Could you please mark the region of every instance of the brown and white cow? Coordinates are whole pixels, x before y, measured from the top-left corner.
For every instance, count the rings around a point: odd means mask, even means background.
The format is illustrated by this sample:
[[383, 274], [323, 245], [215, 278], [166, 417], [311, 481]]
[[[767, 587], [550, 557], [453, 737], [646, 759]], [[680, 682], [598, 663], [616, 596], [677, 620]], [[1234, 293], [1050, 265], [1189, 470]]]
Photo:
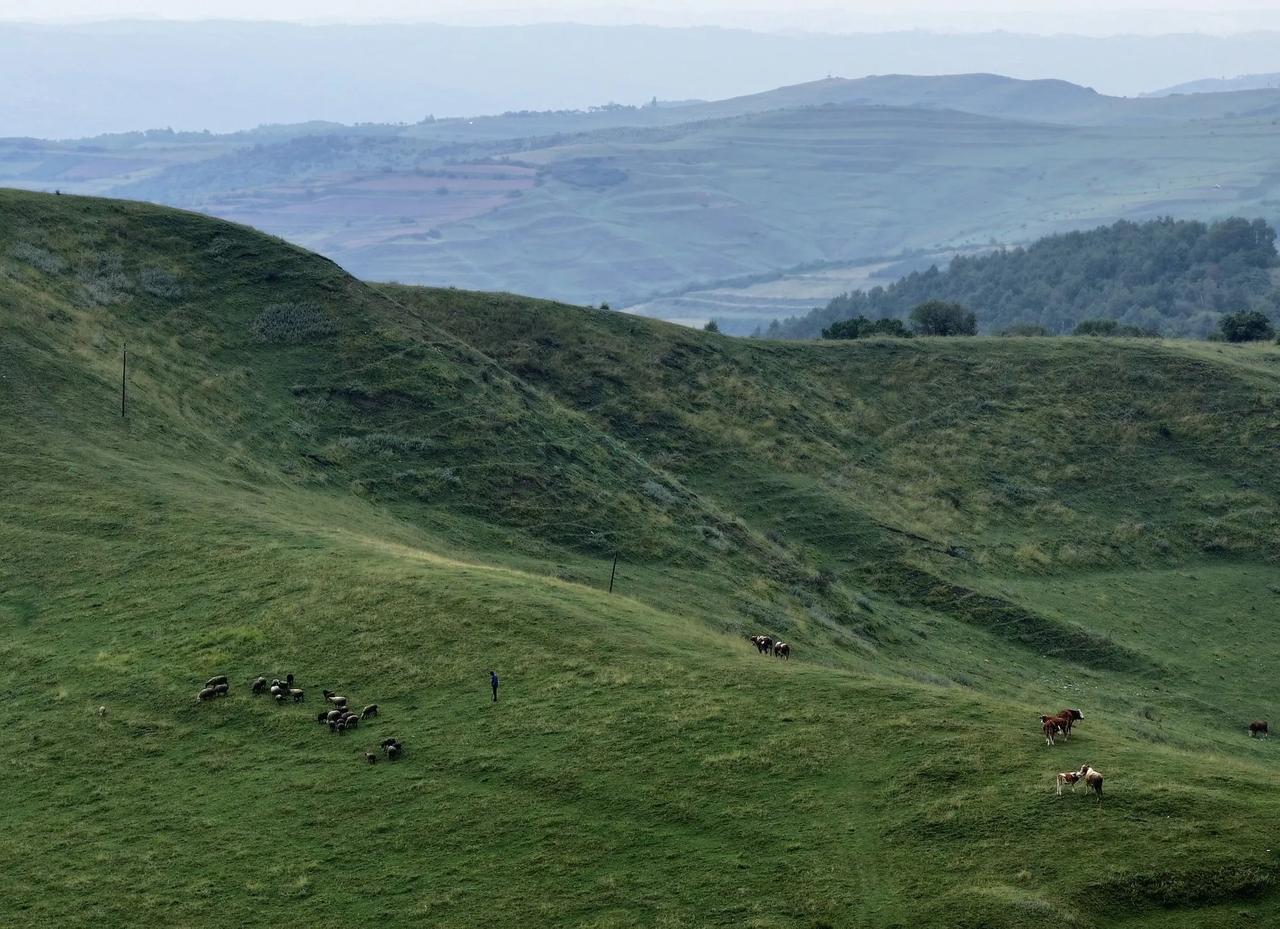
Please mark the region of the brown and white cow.
[[1046, 739], [1046, 743], [1049, 747], [1055, 744], [1056, 737], [1061, 736], [1065, 739], [1068, 728], [1066, 720], [1061, 717], [1053, 716], [1043, 715], [1039, 718], [1042, 724], [1042, 731]]
[[1077, 773], [1079, 778], [1083, 779], [1086, 785], [1096, 796], [1099, 803], [1102, 803], [1103, 789], [1103, 775], [1098, 771], [1085, 763]]
[[1062, 795], [1064, 786], [1069, 786], [1073, 793], [1077, 783], [1082, 779], [1080, 773], [1075, 771], [1061, 772], [1056, 775], [1056, 792], [1058, 796]]

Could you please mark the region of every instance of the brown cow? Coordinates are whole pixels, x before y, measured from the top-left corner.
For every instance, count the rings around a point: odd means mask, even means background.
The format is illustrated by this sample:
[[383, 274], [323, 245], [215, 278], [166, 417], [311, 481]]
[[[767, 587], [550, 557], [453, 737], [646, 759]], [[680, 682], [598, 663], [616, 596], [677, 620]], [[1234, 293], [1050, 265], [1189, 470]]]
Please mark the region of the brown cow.
[[1047, 745], [1051, 746], [1055, 744], [1055, 740], [1058, 735], [1062, 735], [1065, 738], [1067, 727], [1066, 721], [1061, 717], [1042, 715], [1040, 718], [1042, 725], [1042, 730], [1045, 736]]
[[1056, 792], [1058, 796], [1062, 795], [1064, 786], [1069, 786], [1073, 793], [1076, 784], [1081, 780], [1081, 776], [1079, 772], [1072, 771], [1070, 772], [1061, 772], [1056, 775]]
[[1249, 723], [1248, 731], [1251, 737], [1265, 737], [1269, 736], [1268, 722], [1264, 720], [1259, 720]]

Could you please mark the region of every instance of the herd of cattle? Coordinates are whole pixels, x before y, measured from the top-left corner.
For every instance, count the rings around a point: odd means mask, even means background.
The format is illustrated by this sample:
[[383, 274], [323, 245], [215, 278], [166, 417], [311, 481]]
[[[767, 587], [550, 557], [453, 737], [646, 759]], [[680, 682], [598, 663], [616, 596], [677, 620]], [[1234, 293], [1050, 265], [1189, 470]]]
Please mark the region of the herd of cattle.
[[[317, 723], [328, 726], [330, 732], [339, 736], [357, 728], [359, 724], [380, 715], [377, 703], [367, 705], [358, 713], [350, 708], [348, 698], [329, 690], [322, 690], [323, 696], [328, 709], [320, 711], [316, 717]], [[305, 690], [294, 686], [294, 675], [290, 672], [285, 678], [268, 680], [265, 676], [258, 676], [249, 687], [254, 696], [269, 695], [279, 704], [287, 702], [300, 703], [305, 702]], [[219, 675], [207, 681], [196, 697], [197, 702], [206, 702], [229, 695], [229, 678], [225, 675]], [[381, 751], [390, 760], [398, 760], [404, 754], [404, 744], [394, 737], [389, 737], [380, 742]], [[377, 762], [378, 754], [366, 751], [362, 754], [369, 765]], [[100, 707], [100, 716], [104, 714]]]
[[[1047, 746], [1054, 746], [1058, 740], [1067, 741], [1075, 724], [1085, 719], [1079, 708], [1064, 708], [1054, 715], [1040, 715], [1042, 730]], [[1060, 772], [1056, 776], [1056, 793], [1061, 797], [1064, 785], [1074, 791], [1076, 784], [1083, 782], [1100, 803], [1102, 799], [1103, 774], [1086, 763], [1077, 771]], [[755, 646], [760, 654], [771, 654], [776, 657], [790, 658], [790, 645], [765, 634], [749, 635], [745, 637]], [[1258, 720], [1249, 724], [1247, 731], [1251, 737], [1264, 737], [1269, 735], [1268, 721]]]

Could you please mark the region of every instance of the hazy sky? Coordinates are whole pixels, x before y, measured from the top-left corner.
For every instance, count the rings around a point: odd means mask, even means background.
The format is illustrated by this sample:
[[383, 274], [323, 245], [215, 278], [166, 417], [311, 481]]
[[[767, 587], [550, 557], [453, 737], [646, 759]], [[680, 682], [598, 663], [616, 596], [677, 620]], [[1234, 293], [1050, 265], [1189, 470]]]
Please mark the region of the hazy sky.
[[405, 20], [481, 25], [565, 21], [603, 24], [708, 25], [772, 30], [861, 31], [913, 28], [968, 31], [1004, 28], [1011, 31], [1088, 33], [1205, 31], [1219, 34], [1263, 28], [1280, 29], [1280, 0], [1165, 0], [1074, 0], [1069, 4], [1056, 0], [873, 0], [538, 0], [227, 0], [37, 0], [0, 0], [0, 19], [52, 21], [134, 17], [278, 19], [311, 22]]

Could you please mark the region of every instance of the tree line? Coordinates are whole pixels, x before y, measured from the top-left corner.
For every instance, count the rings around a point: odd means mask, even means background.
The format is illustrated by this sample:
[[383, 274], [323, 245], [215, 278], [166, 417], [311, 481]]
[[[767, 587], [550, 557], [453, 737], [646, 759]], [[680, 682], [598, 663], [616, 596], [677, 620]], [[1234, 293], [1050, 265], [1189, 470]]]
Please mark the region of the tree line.
[[1274, 228], [1261, 219], [1232, 218], [1212, 223], [1164, 218], [1141, 223], [1123, 221], [1096, 229], [1048, 236], [1026, 247], [1002, 249], [984, 255], [955, 257], [944, 271], [935, 266], [907, 276], [888, 286], [846, 293], [806, 315], [771, 324], [765, 335], [776, 338], [813, 338], [828, 330], [837, 338], [860, 334], [901, 335], [887, 330], [863, 333], [859, 328], [898, 320], [904, 331], [924, 332], [911, 315], [917, 308], [931, 304], [955, 304], [974, 316], [974, 332], [1018, 334], [1067, 334], [1140, 335], [1204, 338], [1223, 334], [1222, 319], [1233, 314], [1258, 314], [1270, 323], [1280, 315], [1280, 289], [1271, 272], [1280, 265]]

